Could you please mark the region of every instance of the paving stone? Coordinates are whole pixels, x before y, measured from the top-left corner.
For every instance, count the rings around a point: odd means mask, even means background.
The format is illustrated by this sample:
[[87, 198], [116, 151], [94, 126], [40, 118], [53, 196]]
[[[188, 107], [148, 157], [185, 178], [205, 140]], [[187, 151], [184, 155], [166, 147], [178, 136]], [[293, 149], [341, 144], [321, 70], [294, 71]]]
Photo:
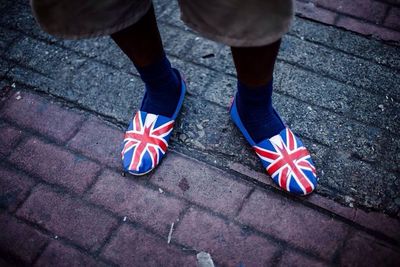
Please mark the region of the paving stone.
[[85, 204], [80, 200], [74, 199], [66, 195], [52, 191], [49, 187], [41, 185], [36, 187], [30, 196], [20, 209], [17, 211], [17, 215], [26, 219], [42, 227], [60, 237], [65, 238], [74, 242], [88, 250], [95, 251], [100, 247], [112, 228], [116, 226], [116, 220], [97, 208], [92, 207]]
[[271, 261], [278, 249], [273, 243], [233, 224], [232, 222], [227, 222], [219, 218], [204, 212], [193, 209], [190, 209], [178, 226], [173, 235], [173, 239], [184, 244], [194, 248], [198, 251], [208, 251], [219, 266], [240, 266], [241, 264], [245, 266], [267, 266], [271, 265]]
[[[250, 225], [265, 233], [286, 241], [321, 257], [328, 260], [332, 258], [337, 248], [341, 246], [347, 232], [347, 228], [344, 224], [314, 210], [301, 206], [294, 202], [280, 196], [270, 193], [266, 193], [256, 190], [244, 205], [242, 210], [237, 218], [241, 223]], [[324, 240], [324, 246], [320, 245], [321, 240]]]
[[[336, 147], [340, 146], [340, 150], [345, 150], [368, 162], [375, 162], [382, 165], [387, 168], [396, 170], [398, 167], [396, 163], [397, 157], [395, 150], [398, 150], [400, 143], [396, 140], [395, 136], [381, 129], [371, 126], [366, 126], [360, 123], [321, 108], [303, 103], [289, 97], [280, 95], [276, 95], [274, 101], [276, 109], [294, 132], [313, 140], [331, 147]], [[385, 153], [382, 152], [384, 148]]]
[[0, 48], [1, 50], [0, 55], [2, 55], [13, 41], [17, 39], [20, 35], [19, 33], [13, 30], [4, 28], [5, 27], [0, 27]]
[[354, 0], [350, 2], [348, 1], [341, 0], [333, 2], [328, 0], [316, 0], [316, 5], [333, 10], [336, 12], [347, 14], [353, 16], [372, 21], [379, 24], [383, 20], [387, 6], [386, 4], [377, 1], [369, 0]]
[[234, 216], [249, 191], [251, 187], [238, 182], [230, 175], [203, 163], [190, 159], [175, 153], [169, 153], [167, 157], [151, 178], [151, 182], [155, 183], [156, 185], [181, 197], [185, 198], [198, 204], [229, 216]]
[[0, 144], [0, 156], [4, 156], [10, 153], [13, 149], [16, 143], [21, 139], [22, 135], [23, 135], [22, 130], [17, 129], [4, 123], [0, 123], [0, 137], [1, 135]]
[[183, 29], [161, 23], [159, 26], [160, 33], [163, 41], [165, 51], [169, 54], [180, 58], [184, 58], [190, 51], [197, 36], [192, 33], [188, 30]]
[[139, 106], [141, 102], [144, 90], [144, 85], [135, 75], [122, 72], [108, 66], [91, 61], [88, 61], [80, 67], [74, 75], [72, 81], [72, 85], [76, 95], [81, 95], [77, 102], [88, 109], [97, 111], [104, 115], [115, 118], [119, 121], [128, 123], [128, 121]]
[[40, 29], [33, 16], [30, 6], [25, 3], [13, 1], [9, 1], [11, 4], [7, 6], [7, 12], [3, 12], [0, 18], [0, 25], [7, 25], [9, 28], [10, 26], [14, 29], [24, 32], [24, 34], [31, 35], [44, 40], [53, 42], [57, 40], [55, 37], [51, 36]]
[[81, 252], [71, 247], [66, 246], [57, 241], [52, 241], [46, 248], [39, 258], [36, 262], [34, 266], [57, 266], [61, 267], [78, 266], [93, 266], [91, 267], [100, 266], [107, 266], [100, 263], [95, 260], [89, 256], [84, 254]]
[[400, 31], [400, 8], [396, 7], [392, 7], [389, 11], [384, 24], [385, 26], [390, 27], [398, 31]]
[[171, 223], [175, 223], [186, 204], [175, 198], [167, 196], [136, 183], [130, 179], [124, 178], [120, 175], [113, 172], [107, 171], [102, 174], [97, 182], [88, 194], [88, 199], [93, 202], [97, 203], [118, 214], [122, 217], [126, 216], [128, 220], [140, 223], [149, 227], [163, 235], [168, 235]]
[[0, 165], [0, 208], [13, 212], [17, 207], [27, 196], [32, 187], [36, 183], [32, 179], [15, 171], [10, 170]]
[[[345, 266], [398, 266], [400, 263], [400, 254], [398, 250], [390, 248], [388, 245], [384, 244], [373, 238], [364, 234], [360, 233], [355, 233], [354, 236], [347, 241], [345, 247], [343, 248], [340, 263], [340, 265]], [[368, 259], [368, 263], [365, 262], [365, 259]]]
[[84, 124], [80, 130], [76, 135], [67, 145], [73, 149], [76, 150], [89, 157], [97, 160], [106, 165], [117, 168], [121, 167], [120, 150], [120, 145], [123, 139], [123, 135], [122, 131], [117, 129], [94, 117], [90, 117]]
[[356, 214], [357, 209], [345, 206], [342, 205], [328, 198], [322, 196], [318, 194], [312, 194], [304, 200], [327, 210], [350, 220], [354, 220], [355, 212]]
[[[14, 267], [15, 265], [14, 263], [6, 262], [4, 259], [0, 258], [0, 266], [5, 267]], [[0, 4], [1, 6], [1, 2]]]
[[25, 36], [9, 48], [5, 55], [6, 58], [14, 60], [23, 65], [28, 66], [40, 73], [42, 73], [54, 79], [61, 79], [67, 75], [67, 73], [81, 65], [86, 60], [76, 53], [45, 42]]
[[400, 104], [396, 102], [384, 95], [378, 96], [366, 91], [336, 81], [325, 77], [322, 77], [314, 73], [297, 68], [285, 63], [279, 62], [277, 68], [281, 78], [279, 82], [275, 87], [275, 92], [284, 93], [311, 104], [310, 106], [318, 106], [327, 108], [335, 113], [342, 114], [355, 119], [360, 120], [369, 125], [378, 126], [383, 129], [388, 130], [395, 134], [400, 127], [400, 123], [398, 110], [400, 110]]
[[42, 134], [53, 138], [59, 142], [64, 142], [68, 140], [73, 136], [80, 126], [80, 125], [85, 118], [86, 117], [78, 113], [67, 109], [35, 94], [27, 92], [15, 92], [9, 99], [4, 107], [0, 111], [0, 116], [21, 126], [32, 129]]
[[387, 65], [393, 68], [400, 69], [400, 56], [398, 52], [398, 48], [395, 46], [389, 46], [376, 40], [366, 39], [365, 37], [334, 27], [325, 25], [296, 17], [289, 33], [307, 41], [309, 40], [313, 42], [321, 43], [322, 45], [343, 51], [347, 53], [373, 61], [379, 64]]
[[362, 210], [358, 209], [354, 217], [354, 221], [359, 224], [379, 232], [383, 233], [389, 237], [394, 239], [400, 242], [400, 220], [397, 218], [392, 218], [382, 213], [376, 212], [366, 212]]
[[337, 16], [338, 16], [337, 13], [318, 7], [312, 2], [304, 2], [296, 1], [295, 8], [295, 12], [302, 17], [303, 17], [319, 21], [328, 24], [333, 24]]
[[357, 204], [365, 207], [383, 210], [393, 215], [397, 213], [400, 209], [400, 203], [395, 203], [398, 197], [399, 187], [399, 182], [394, 173], [385, 171], [385, 170], [361, 161], [352, 158], [350, 154], [342, 151], [333, 152], [325, 157], [325, 162], [330, 162], [324, 168], [324, 173], [325, 177], [333, 177], [336, 182], [336, 186], [332, 183], [331, 185], [342, 192], [335, 197], [342, 197], [346, 203], [353, 206]]
[[163, 11], [158, 17], [157, 19], [162, 22], [165, 22], [183, 29], [188, 29], [181, 20], [180, 17], [180, 10], [178, 6], [178, 2], [176, 1], [170, 2], [172, 1], [157, 1], [159, 2], [155, 4], [158, 5], [162, 4]]
[[[6, 61], [0, 58], [0, 80], [4, 78], [9, 71], [10, 71], [13, 65], [13, 63]], [[0, 89], [2, 89], [3, 85], [2, 87]]]
[[234, 76], [228, 75], [224, 75], [218, 72], [214, 71], [207, 77], [211, 80], [203, 94], [203, 97], [207, 100], [218, 104], [224, 107], [228, 110], [234, 97], [237, 90], [237, 80]]
[[76, 74], [77, 69], [84, 63], [86, 59], [72, 51], [66, 50], [50, 44], [27, 37], [16, 43], [6, 52], [5, 57], [19, 63], [21, 65], [11, 70], [8, 75], [13, 79], [21, 83], [40, 88], [41, 91], [49, 92], [56, 95], [64, 98], [73, 97], [75, 101], [85, 95], [79, 95], [73, 90], [69, 90], [74, 87], [72, 83]]
[[285, 266], [309, 267], [313, 266], [314, 267], [330, 266], [329, 264], [319, 260], [311, 258], [311, 257], [304, 255], [291, 251], [286, 250], [281, 257], [278, 266], [284, 267]]
[[88, 160], [56, 146], [41, 141], [33, 137], [29, 139], [18, 147], [15, 150], [8, 159], [20, 168], [32, 173], [49, 183], [60, 185], [69, 189], [79, 194], [83, 193], [90, 184], [100, 169], [100, 166]]
[[125, 224], [123, 224], [104, 249], [101, 256], [121, 266], [195, 266], [196, 262], [195, 256], [187, 254], [172, 245], [167, 244], [167, 241], [151, 235], [145, 232], [141, 229], [134, 228]]
[[58, 43], [61, 45], [69, 48], [77, 52], [83, 53], [85, 56], [96, 59], [111, 65], [115, 67], [125, 71], [129, 69], [127, 65], [132, 64], [129, 59], [118, 47], [112, 40], [109, 36], [105, 37], [100, 37], [88, 39], [80, 40], [62, 40]]
[[392, 30], [391, 29], [378, 26], [372, 23], [370, 24], [348, 17], [339, 17], [338, 21], [336, 22], [336, 26], [345, 28], [345, 29], [357, 32], [368, 36], [372, 36], [376, 38], [388, 41], [392, 41], [397, 42], [400, 40], [400, 32]]
[[306, 43], [300, 39], [287, 35], [283, 39], [280, 52], [277, 58], [314, 71], [319, 74], [328, 75], [345, 83], [366, 89], [376, 94], [380, 95], [385, 94], [393, 98], [398, 100], [398, 89], [396, 86], [400, 79], [398, 75], [387, 67], [375, 64], [371, 62], [346, 54], [311, 43]]
[[[16, 81], [20, 84], [27, 85], [31, 87], [40, 89], [41, 92], [49, 93], [50, 92], [55, 95], [63, 97], [66, 95], [71, 99], [76, 102], [79, 97], [71, 90], [67, 90], [68, 85], [66, 83], [55, 80], [42, 73], [38, 73], [38, 72], [31, 69], [27, 69], [19, 66], [15, 66], [7, 73], [7, 77], [9, 80]], [[58, 93], [55, 93], [55, 89], [58, 90]], [[62, 94], [59, 92], [63, 92]]]
[[224, 72], [233, 75], [237, 75], [235, 70], [231, 53], [230, 48], [222, 44], [206, 39], [202, 37], [196, 37], [193, 45], [191, 51], [187, 54], [187, 58], [192, 61], [199, 64], [206, 66], [215, 70]]
[[174, 57], [170, 57], [170, 59], [172, 66], [178, 69], [187, 83], [187, 96], [196, 96], [200, 97], [203, 96], [205, 91], [208, 90], [211, 78], [210, 77], [214, 71], [196, 65], [188, 62], [183, 61], [178, 58]]
[[38, 254], [46, 244], [48, 242], [48, 238], [35, 229], [28, 225], [19, 221], [13, 217], [1, 211], [0, 216], [0, 227], [3, 231], [0, 231], [0, 249], [1, 253], [10, 256], [15, 257], [19, 259], [23, 262], [28, 265], [35, 259]]

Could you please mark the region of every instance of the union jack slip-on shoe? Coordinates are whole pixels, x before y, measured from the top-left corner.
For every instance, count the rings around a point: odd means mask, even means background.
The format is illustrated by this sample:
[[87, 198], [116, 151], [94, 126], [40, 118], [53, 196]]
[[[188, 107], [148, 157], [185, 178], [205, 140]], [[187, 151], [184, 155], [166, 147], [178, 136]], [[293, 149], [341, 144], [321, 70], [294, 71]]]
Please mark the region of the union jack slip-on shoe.
[[186, 84], [183, 78], [181, 78], [181, 95], [174, 113], [171, 118], [138, 110], [130, 123], [124, 137], [122, 153], [121, 151], [123, 167], [126, 171], [134, 175], [143, 175], [154, 169], [159, 163], [167, 151], [168, 143], [174, 124], [175, 120], [178, 115], [181, 108], [186, 91]]
[[291, 130], [287, 127], [278, 134], [268, 139], [266, 139], [256, 144], [247, 131], [242, 123], [237, 110], [234, 98], [230, 110], [232, 119], [256, 153], [267, 172], [278, 186], [284, 190], [299, 195], [308, 195], [316, 188], [318, 180], [314, 164], [309, 153], [299, 138], [295, 136]]

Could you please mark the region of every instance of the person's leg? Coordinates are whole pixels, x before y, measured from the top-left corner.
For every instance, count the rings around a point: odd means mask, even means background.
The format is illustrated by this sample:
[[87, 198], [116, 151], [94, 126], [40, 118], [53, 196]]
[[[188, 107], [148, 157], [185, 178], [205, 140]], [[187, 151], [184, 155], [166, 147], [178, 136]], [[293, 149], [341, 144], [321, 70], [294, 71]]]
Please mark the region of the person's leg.
[[181, 93], [179, 77], [171, 67], [171, 65], [165, 55], [153, 8], [153, 5], [146, 14], [135, 24], [111, 35], [112, 38], [121, 49], [132, 61], [139, 73], [146, 86], [146, 95], [141, 110], [151, 113], [170, 117], [174, 113]]
[[258, 47], [231, 47], [233, 58], [237, 73], [238, 81], [238, 91], [236, 101], [239, 114], [246, 129], [252, 138], [256, 143], [280, 133], [285, 127], [283, 123], [273, 108], [272, 103], [272, 82], [274, 66], [279, 49], [281, 40], [279, 40], [271, 44]]
[[243, 123], [253, 140], [257, 143], [267, 138], [269, 138], [277, 134], [285, 128], [284, 124], [275, 111], [272, 106], [272, 79], [275, 62], [277, 57], [281, 40], [279, 40], [271, 44], [258, 47], [231, 47], [233, 59], [236, 69], [238, 80], [237, 107], [240, 116]]

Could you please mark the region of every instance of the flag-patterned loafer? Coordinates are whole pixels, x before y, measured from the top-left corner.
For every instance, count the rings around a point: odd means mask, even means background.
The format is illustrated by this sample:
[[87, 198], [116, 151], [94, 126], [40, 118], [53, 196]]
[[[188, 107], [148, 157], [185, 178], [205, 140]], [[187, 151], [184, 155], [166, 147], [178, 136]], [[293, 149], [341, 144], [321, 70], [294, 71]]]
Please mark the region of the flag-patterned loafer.
[[252, 139], [242, 123], [237, 110], [236, 104], [234, 99], [231, 106], [230, 111], [232, 119], [261, 160], [264, 167], [275, 183], [284, 190], [299, 195], [308, 195], [316, 188], [318, 180], [314, 164], [309, 153], [299, 138], [295, 136], [291, 130], [287, 127], [278, 134], [270, 138], [257, 143]]
[[175, 120], [178, 115], [181, 108], [186, 91], [186, 84], [183, 78], [181, 78], [181, 95], [174, 113], [172, 117], [167, 117], [142, 111], [138, 111], [130, 122], [129, 126], [125, 133], [121, 155], [124, 170], [134, 175], [142, 175], [146, 174], [155, 168], [159, 163], [165, 154], [167, 150], [169, 138], [173, 129]]

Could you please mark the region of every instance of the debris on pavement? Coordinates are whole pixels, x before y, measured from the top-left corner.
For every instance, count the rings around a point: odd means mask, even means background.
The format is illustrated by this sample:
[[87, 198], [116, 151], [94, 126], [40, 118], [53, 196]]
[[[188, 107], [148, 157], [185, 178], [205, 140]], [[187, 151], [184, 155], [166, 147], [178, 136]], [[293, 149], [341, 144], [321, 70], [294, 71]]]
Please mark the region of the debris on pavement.
[[202, 251], [197, 254], [197, 266], [200, 267], [215, 267], [215, 266], [212, 259], [210, 254], [206, 252]]
[[168, 236], [167, 243], [169, 244], [171, 240], [173, 229], [174, 225], [174, 221], [173, 223], [172, 221], [170, 229]]

